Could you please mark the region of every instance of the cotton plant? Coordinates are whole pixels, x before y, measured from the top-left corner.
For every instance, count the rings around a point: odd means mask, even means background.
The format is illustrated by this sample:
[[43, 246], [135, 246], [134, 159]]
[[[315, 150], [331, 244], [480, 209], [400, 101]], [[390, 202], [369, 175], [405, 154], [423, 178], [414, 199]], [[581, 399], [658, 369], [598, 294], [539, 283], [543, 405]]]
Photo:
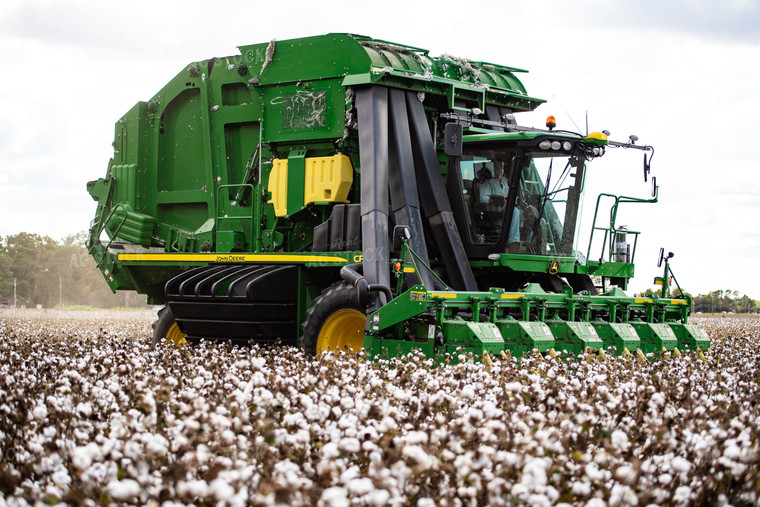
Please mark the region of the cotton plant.
[[760, 318], [703, 318], [714, 345], [704, 359], [693, 353], [657, 355], [650, 358], [529, 354], [520, 360], [509, 357], [485, 364], [464, 353], [439, 364], [419, 353], [391, 360], [329, 352], [316, 359], [295, 348], [237, 347], [206, 343], [193, 347], [150, 343], [151, 316], [140, 314], [24, 312], [0, 313], [0, 504], [21, 505], [40, 502], [85, 504], [346, 505], [628, 505], [755, 504], [760, 502], [760, 408], [756, 402], [760, 393]]

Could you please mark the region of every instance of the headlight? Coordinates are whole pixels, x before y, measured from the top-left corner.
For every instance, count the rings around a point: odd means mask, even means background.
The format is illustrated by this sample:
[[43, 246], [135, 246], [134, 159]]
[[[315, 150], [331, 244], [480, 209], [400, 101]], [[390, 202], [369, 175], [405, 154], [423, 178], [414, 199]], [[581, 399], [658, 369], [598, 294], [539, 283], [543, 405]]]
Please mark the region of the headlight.
[[559, 150], [561, 147], [561, 143], [558, 141], [553, 141], [551, 144], [551, 148], [554, 150]]
[[563, 149], [566, 151], [570, 151], [572, 147], [572, 145], [569, 141], [565, 141], [563, 144]]
[[547, 150], [551, 148], [551, 141], [547, 140], [540, 141], [539, 148], [543, 150]]

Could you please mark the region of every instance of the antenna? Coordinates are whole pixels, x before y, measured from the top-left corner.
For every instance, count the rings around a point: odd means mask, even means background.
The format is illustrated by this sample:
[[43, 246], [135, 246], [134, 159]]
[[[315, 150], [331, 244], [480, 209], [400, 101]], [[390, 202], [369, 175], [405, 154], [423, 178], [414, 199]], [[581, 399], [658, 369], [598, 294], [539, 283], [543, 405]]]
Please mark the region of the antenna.
[[[552, 95], [552, 97], [560, 106], [563, 111], [567, 116], [573, 124], [578, 131], [580, 131], [581, 130], [570, 114], [567, 110], [562, 104], [556, 96], [557, 95]], [[586, 133], [588, 134], [588, 126], [586, 129]]]
[[588, 124], [588, 110], [586, 110], [585, 115], [586, 125], [585, 123], [586, 128], [585, 133], [586, 137], [588, 137], [588, 131], [589, 133]]

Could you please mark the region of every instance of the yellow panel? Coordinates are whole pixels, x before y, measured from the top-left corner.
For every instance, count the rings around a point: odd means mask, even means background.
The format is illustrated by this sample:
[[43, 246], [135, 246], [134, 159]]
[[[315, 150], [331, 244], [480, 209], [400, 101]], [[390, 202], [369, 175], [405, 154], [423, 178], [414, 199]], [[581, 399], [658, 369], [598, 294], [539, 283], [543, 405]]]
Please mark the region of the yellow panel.
[[329, 157], [311, 157], [305, 159], [304, 205], [316, 202], [347, 202], [348, 193], [353, 181], [353, 169], [349, 157], [343, 154], [337, 154]]
[[287, 215], [287, 191], [288, 163], [287, 159], [274, 159], [272, 163], [272, 169], [269, 177], [268, 190], [271, 194], [271, 199], [267, 202], [274, 205], [275, 212], [275, 216], [280, 217]]
[[213, 262], [221, 263], [226, 262], [237, 263], [241, 262], [264, 263], [292, 263], [296, 262], [311, 263], [339, 263], [345, 264], [349, 261], [343, 257], [309, 254], [210, 254], [199, 253], [195, 254], [135, 253], [133, 254], [118, 254], [118, 260], [126, 262]]

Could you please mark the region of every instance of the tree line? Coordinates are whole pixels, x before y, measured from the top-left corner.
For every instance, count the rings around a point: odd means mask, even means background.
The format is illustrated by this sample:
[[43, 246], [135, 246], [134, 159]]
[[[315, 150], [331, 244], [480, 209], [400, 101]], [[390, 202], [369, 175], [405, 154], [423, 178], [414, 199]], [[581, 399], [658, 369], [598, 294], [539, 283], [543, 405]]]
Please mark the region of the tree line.
[[739, 296], [739, 292], [734, 290], [719, 290], [713, 291], [705, 295], [699, 295], [693, 298], [694, 308], [694, 312], [711, 313], [758, 313], [760, 310], [760, 305], [757, 300], [749, 298], [746, 294]]
[[84, 231], [57, 241], [48, 236], [24, 232], [0, 238], [0, 305], [14, 305], [14, 284], [15, 286], [15, 304], [20, 307], [35, 308], [39, 305], [43, 308], [86, 306], [98, 308], [108, 308], [145, 306], [145, 297], [132, 291], [122, 291], [116, 294], [111, 292], [95, 262], [84, 246], [88, 234]]
[[[760, 303], [744, 294], [740, 296], [738, 291], [729, 289], [727, 290], [718, 290], [712, 291], [707, 294], [701, 294], [693, 296], [687, 292], [686, 294], [692, 297], [693, 303], [693, 313], [760, 313]], [[648, 289], [639, 295], [646, 297], [660, 294], [659, 290]]]

